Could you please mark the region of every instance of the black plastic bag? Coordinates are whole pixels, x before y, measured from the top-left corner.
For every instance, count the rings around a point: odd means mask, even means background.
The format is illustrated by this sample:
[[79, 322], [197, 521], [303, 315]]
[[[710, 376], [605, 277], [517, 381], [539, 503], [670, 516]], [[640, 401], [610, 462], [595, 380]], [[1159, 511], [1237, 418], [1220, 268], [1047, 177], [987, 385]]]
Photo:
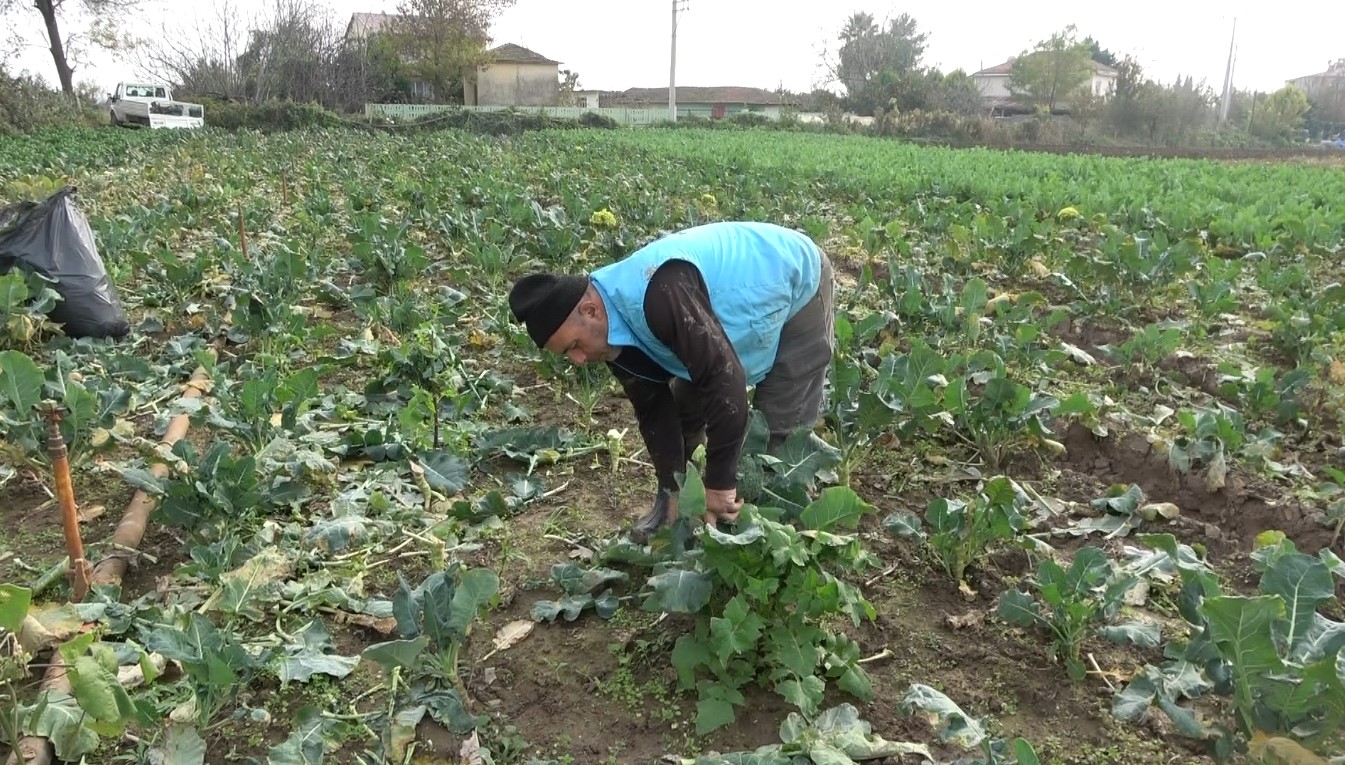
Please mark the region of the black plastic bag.
[[0, 208], [0, 274], [6, 274], [16, 267], [37, 272], [55, 281], [54, 289], [62, 298], [48, 316], [51, 321], [61, 324], [64, 333], [71, 337], [121, 338], [130, 333], [130, 327], [116, 292], [97, 251], [94, 234], [86, 218], [74, 200], [75, 186], [67, 186], [41, 202], [23, 201]]

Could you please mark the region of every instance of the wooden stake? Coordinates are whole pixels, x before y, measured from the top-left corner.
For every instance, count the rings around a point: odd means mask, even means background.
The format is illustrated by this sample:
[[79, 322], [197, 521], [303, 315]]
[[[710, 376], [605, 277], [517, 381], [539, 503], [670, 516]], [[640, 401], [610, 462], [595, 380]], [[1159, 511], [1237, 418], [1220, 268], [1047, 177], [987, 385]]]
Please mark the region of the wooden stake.
[[48, 423], [47, 446], [61, 511], [62, 522], [69, 559], [68, 577], [72, 592], [72, 602], [81, 602], [88, 593], [92, 571], [89, 563], [85, 558], [79, 526], [78, 511], [69, 468], [68, 451], [61, 434], [59, 426], [61, 419], [57, 406], [52, 403], [45, 407], [44, 413]]
[[247, 259], [248, 253], [246, 231], [245, 223], [241, 201], [238, 205], [238, 228], [240, 243], [240, 248], [244, 259]]

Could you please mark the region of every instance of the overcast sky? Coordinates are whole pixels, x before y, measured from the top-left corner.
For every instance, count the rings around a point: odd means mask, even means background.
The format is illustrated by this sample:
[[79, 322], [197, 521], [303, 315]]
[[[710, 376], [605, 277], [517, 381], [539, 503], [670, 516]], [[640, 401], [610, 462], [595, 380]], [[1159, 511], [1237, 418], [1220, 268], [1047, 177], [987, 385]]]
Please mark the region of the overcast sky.
[[[1216, 92], [1221, 89], [1233, 22], [1237, 19], [1236, 87], [1274, 90], [1290, 78], [1323, 71], [1330, 60], [1345, 57], [1345, 1], [1319, 0], [1294, 4], [1261, 0], [1223, 0], [1202, 11], [1184, 0], [1131, 0], [1125, 3], [1052, 0], [898, 3], [857, 0], [832, 4], [821, 0], [687, 0], [678, 27], [677, 83], [681, 85], [735, 85], [808, 91], [826, 78], [820, 59], [824, 45], [834, 52], [836, 34], [850, 13], [864, 9], [880, 19], [909, 11], [929, 38], [924, 62], [948, 72], [959, 67], [969, 72], [999, 63], [1068, 24], [1076, 24], [1081, 38], [1091, 34], [1114, 53], [1135, 55], [1150, 76], [1167, 83], [1179, 75], [1205, 79]], [[618, 90], [630, 87], [666, 87], [669, 79], [671, 0], [518, 0], [492, 27], [493, 43], [515, 42], [556, 60], [579, 74], [581, 88]], [[94, 81], [108, 91], [117, 80], [136, 74], [128, 62], [106, 53], [96, 53], [75, 79]], [[164, 8], [172, 7], [172, 18], [190, 26], [192, 14], [210, 14], [213, 2], [150, 0], [143, 35], [156, 31]], [[395, 12], [397, 0], [326, 0], [333, 20], [343, 26], [352, 12]], [[9, 58], [10, 68], [34, 72], [55, 83], [55, 70], [46, 48], [30, 47]], [[35, 34], [41, 29], [39, 16], [23, 1], [16, 20]], [[234, 0], [250, 12], [264, 11], [275, 0]]]

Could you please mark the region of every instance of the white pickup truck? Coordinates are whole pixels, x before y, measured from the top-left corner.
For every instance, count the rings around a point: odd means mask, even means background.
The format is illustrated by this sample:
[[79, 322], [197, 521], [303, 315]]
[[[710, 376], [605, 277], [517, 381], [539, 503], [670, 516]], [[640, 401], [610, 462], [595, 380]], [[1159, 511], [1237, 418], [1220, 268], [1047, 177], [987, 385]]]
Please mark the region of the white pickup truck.
[[170, 88], [166, 85], [123, 82], [117, 85], [113, 93], [109, 95], [110, 107], [110, 120], [113, 125], [135, 125], [153, 128], [199, 128], [204, 126], [204, 106], [197, 104], [173, 100]]

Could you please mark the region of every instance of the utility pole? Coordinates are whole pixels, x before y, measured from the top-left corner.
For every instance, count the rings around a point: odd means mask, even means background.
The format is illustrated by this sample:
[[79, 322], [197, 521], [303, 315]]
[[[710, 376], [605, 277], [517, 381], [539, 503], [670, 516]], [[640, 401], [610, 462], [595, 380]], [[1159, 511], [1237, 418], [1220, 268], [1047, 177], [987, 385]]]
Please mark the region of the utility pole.
[[671, 11], [672, 15], [671, 30], [671, 47], [669, 93], [668, 97], [669, 119], [675, 123], [677, 118], [675, 81], [676, 67], [677, 31], [679, 11], [685, 11], [688, 0], [672, 0]]
[[1234, 62], [1234, 49], [1237, 18], [1233, 19], [1233, 29], [1231, 37], [1224, 84], [1220, 108], [1219, 121], [1220, 129], [1227, 119], [1232, 99], [1232, 78]]

